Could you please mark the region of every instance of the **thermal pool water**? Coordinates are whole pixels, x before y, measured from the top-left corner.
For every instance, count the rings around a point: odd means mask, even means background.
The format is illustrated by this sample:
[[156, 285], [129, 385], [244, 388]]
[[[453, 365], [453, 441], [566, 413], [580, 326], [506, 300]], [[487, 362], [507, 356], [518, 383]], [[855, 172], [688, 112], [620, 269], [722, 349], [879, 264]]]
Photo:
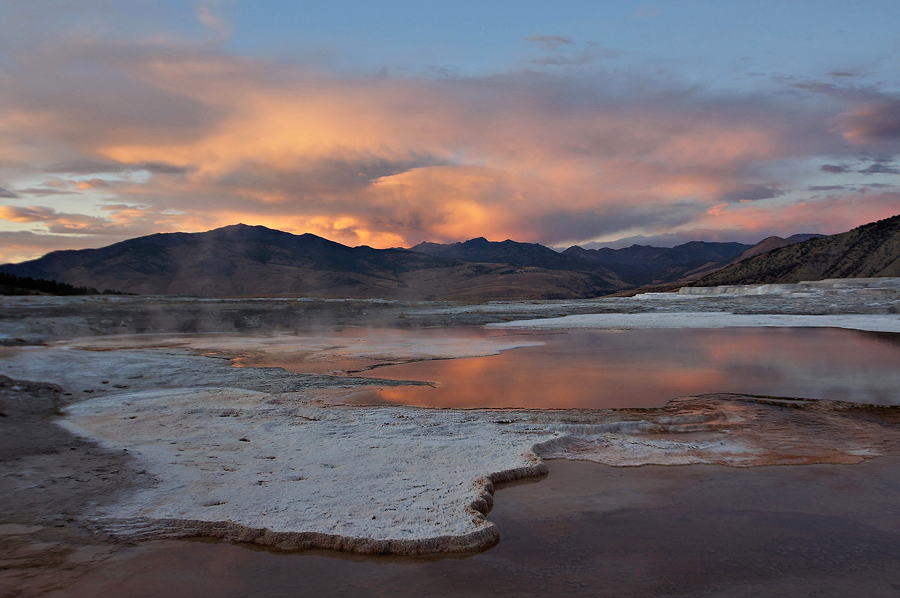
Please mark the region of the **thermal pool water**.
[[232, 598], [260, 595], [273, 597], [314, 596], [592, 596], [627, 597], [650, 596], [706, 597], [757, 596], [896, 596], [900, 588], [900, 567], [895, 557], [900, 549], [900, 511], [897, 507], [899, 459], [884, 458], [853, 466], [821, 465], [802, 467], [729, 468], [711, 465], [664, 467], [617, 468], [581, 462], [551, 461], [549, 477], [529, 480], [501, 490], [490, 516], [503, 531], [499, 545], [484, 552], [451, 558], [367, 557], [324, 551], [275, 553], [244, 544], [162, 541], [125, 549], [65, 590], [48, 595], [57, 598], [83, 598], [100, 595], [188, 597], [210, 595]]
[[[342, 355], [338, 344], [330, 361], [310, 360], [286, 350], [239, 364], [259, 366], [279, 366], [296, 373], [335, 373], [354, 377], [425, 382], [414, 386], [367, 387], [334, 392], [333, 402], [353, 404], [394, 404], [447, 408], [485, 408], [592, 409], [660, 407], [674, 397], [715, 393], [733, 393], [810, 398], [893, 405], [900, 404], [900, 334], [828, 328], [745, 328], [707, 329], [580, 330], [545, 333], [470, 329], [442, 331], [441, 335], [456, 334], [462, 343], [490, 340], [516, 346], [493, 355], [447, 359], [422, 359], [395, 364], [390, 357]], [[387, 333], [374, 328], [343, 331], [344, 339], [358, 343], [381, 337]], [[388, 333], [428, 339], [438, 332], [421, 330]]]

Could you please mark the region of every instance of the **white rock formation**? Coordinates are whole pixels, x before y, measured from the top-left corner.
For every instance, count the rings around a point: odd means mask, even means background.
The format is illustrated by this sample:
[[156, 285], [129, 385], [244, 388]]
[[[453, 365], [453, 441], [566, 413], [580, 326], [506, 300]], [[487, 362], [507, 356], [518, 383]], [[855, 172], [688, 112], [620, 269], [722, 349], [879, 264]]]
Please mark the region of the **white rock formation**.
[[158, 482], [97, 517], [105, 532], [142, 537], [213, 535], [268, 544], [282, 548], [326, 547], [372, 553], [414, 553], [474, 550], [497, 540], [499, 532], [484, 518], [492, 502], [493, 482], [537, 475], [546, 470], [530, 447], [561, 435], [544, 427], [511, 429], [472, 412], [394, 408], [334, 408], [316, 406], [291, 395], [274, 396], [245, 390], [202, 388], [112, 395], [74, 404], [61, 424], [74, 433], [99, 440], [105, 447], [132, 452]]

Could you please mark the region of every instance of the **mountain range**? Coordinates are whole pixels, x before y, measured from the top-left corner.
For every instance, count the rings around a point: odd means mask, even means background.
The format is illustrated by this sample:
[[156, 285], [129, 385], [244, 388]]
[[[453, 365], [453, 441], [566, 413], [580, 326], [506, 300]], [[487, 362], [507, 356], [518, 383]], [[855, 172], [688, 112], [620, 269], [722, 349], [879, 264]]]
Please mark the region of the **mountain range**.
[[769, 237], [755, 245], [732, 242], [689, 242], [672, 248], [637, 245], [619, 249], [602, 248], [596, 249], [584, 249], [576, 245], [560, 252], [538, 244], [511, 241], [491, 242], [482, 237], [452, 244], [421, 243], [410, 250], [433, 256], [479, 262], [527, 265], [559, 270], [592, 271], [606, 277], [613, 277], [625, 283], [629, 289], [650, 285], [661, 285], [675, 282], [684, 283], [692, 281], [726, 266], [775, 248], [789, 245], [823, 235], [799, 234], [787, 238]]
[[606, 295], [629, 286], [613, 274], [594, 267], [579, 271], [497, 263], [483, 263], [433, 256], [404, 249], [375, 249], [365, 246], [351, 248], [311, 234], [296, 235], [263, 227], [239, 224], [201, 233], [163, 233], [132, 239], [97, 249], [55, 251], [35, 260], [0, 266], [1, 273], [132, 293], [202, 296], [304, 296], [404, 299], [413, 300], [444, 299], [461, 300], [583, 298]]
[[296, 235], [259, 226], [233, 225], [201, 233], [162, 233], [132, 239], [97, 249], [55, 251], [35, 260], [0, 266], [0, 273], [129, 293], [204, 296], [295, 296], [477, 301], [511, 299], [562, 299], [589, 298], [650, 288], [670, 288], [689, 284], [704, 285], [808, 280], [830, 276], [893, 276], [900, 266], [900, 216], [837, 235], [796, 235], [786, 238], [768, 237], [756, 245], [693, 241], [669, 249], [636, 244], [623, 249], [569, 247], [562, 253], [538, 244], [512, 241], [492, 242], [481, 237], [452, 244], [422, 243], [411, 248], [376, 249], [366, 246], [350, 247], [310, 234]]

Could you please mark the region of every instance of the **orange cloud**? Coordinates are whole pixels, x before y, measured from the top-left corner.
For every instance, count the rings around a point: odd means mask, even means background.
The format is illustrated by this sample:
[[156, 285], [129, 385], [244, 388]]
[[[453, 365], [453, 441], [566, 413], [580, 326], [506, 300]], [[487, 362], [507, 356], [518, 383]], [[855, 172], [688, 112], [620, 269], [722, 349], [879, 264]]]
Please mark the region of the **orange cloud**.
[[75, 187], [80, 190], [85, 190], [97, 188], [104, 188], [109, 186], [108, 182], [102, 179], [98, 178], [91, 178], [93, 179], [79, 181], [75, 183]]
[[862, 146], [874, 144], [878, 146], [891, 146], [895, 149], [900, 148], [900, 101], [893, 99], [883, 99], [879, 101], [869, 102], [846, 111], [839, 116], [837, 129], [849, 141], [855, 145]]
[[[822, 154], [841, 160], [877, 138], [881, 144], [892, 135], [896, 107], [886, 101], [826, 109], [752, 97], [719, 99], [683, 88], [667, 90], [658, 82], [621, 80], [602, 70], [578, 79], [528, 72], [477, 78], [373, 78], [338, 76], [286, 64], [227, 55], [211, 45], [197, 47], [160, 40], [108, 45], [95, 39], [72, 42], [34, 58], [37, 72], [25, 72], [5, 90], [0, 115], [0, 187], [22, 197], [46, 172], [57, 173], [61, 189], [86, 191], [80, 203], [53, 195], [43, 207], [4, 209], [0, 220], [36, 223], [51, 231], [119, 236], [176, 230], [202, 230], [239, 221], [377, 247], [413, 244], [422, 240], [453, 241], [478, 236], [559, 243], [623, 236], [686, 232], [761, 234], [796, 225], [831, 232], [838, 222], [860, 224], [864, 215], [900, 210], [895, 194], [861, 200], [852, 189], [835, 199], [821, 215], [801, 207], [810, 196], [781, 190], [764, 203], [727, 199], [736, 190], [770, 185], [774, 190], [802, 188], [790, 179], [819, 174], [819, 166], [791, 166]], [[218, 30], [223, 21], [203, 2], [197, 10], [208, 28]], [[85, 64], [104, 75], [84, 81], [70, 74]], [[105, 200], [118, 206], [89, 217], [87, 200], [92, 214]], [[866, 206], [854, 220], [843, 206]]]
[[786, 206], [750, 204], [721, 204], [710, 209], [707, 219], [701, 219], [695, 223], [698, 228], [715, 229], [726, 231], [741, 231], [750, 239], [758, 239], [771, 234], [786, 236], [800, 232], [832, 234], [845, 231], [861, 224], [897, 215], [900, 210], [900, 192], [883, 193], [860, 193], [849, 195], [836, 195], [813, 201], [805, 201]]

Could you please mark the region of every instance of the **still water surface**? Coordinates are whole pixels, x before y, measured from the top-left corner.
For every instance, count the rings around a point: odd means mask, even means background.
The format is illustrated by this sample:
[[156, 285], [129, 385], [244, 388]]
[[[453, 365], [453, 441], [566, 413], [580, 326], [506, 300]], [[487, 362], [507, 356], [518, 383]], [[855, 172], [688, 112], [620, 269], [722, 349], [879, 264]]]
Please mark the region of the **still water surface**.
[[490, 519], [501, 529], [501, 543], [484, 553], [446, 558], [367, 557], [323, 551], [277, 553], [235, 544], [165, 541], [125, 548], [61, 592], [49, 594], [55, 598], [84, 598], [97, 596], [168, 597], [214, 596], [223, 598], [321, 596], [371, 597], [424, 596], [446, 597], [557, 596], [720, 598], [768, 596], [891, 597], [900, 596], [900, 510], [895, 499], [900, 491], [900, 459], [887, 457], [855, 465], [736, 468], [702, 465], [615, 468], [583, 462], [552, 461], [547, 479], [500, 489]]
[[[900, 335], [825, 328], [726, 328], [718, 329], [579, 331], [552, 334], [520, 333], [529, 341], [540, 341], [543, 345], [511, 349], [494, 356], [424, 361], [383, 366], [350, 375], [382, 379], [431, 382], [431, 385], [380, 387], [342, 394], [339, 401], [354, 404], [384, 403], [453, 408], [502, 407], [543, 408], [613, 408], [662, 406], [670, 399], [681, 396], [722, 392], [801, 397], [883, 404], [900, 404]], [[282, 365], [295, 372], [315, 371], [303, 363], [259, 363], [255, 365]], [[468, 331], [464, 334], [498, 335], [493, 331]]]

